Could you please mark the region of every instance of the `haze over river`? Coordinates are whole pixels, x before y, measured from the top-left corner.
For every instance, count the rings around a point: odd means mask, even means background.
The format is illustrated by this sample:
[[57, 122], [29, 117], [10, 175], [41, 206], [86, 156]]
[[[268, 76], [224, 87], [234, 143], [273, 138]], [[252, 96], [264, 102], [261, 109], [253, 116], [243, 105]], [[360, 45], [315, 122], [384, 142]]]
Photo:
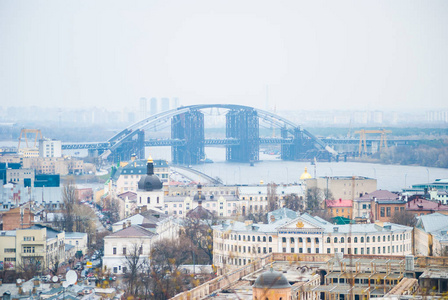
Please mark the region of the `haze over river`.
[[[378, 189], [397, 191], [405, 187], [409, 187], [413, 184], [432, 182], [436, 179], [448, 178], [448, 169], [438, 168], [430, 168], [418, 166], [387, 165], [381, 164], [349, 162], [323, 162], [317, 161], [317, 165], [312, 165], [308, 162], [283, 161], [276, 158], [278, 155], [268, 155], [260, 152], [260, 161], [251, 166], [247, 163], [230, 163], [225, 161], [225, 148], [206, 148], [206, 156], [215, 162], [213, 163], [204, 164], [192, 166], [193, 168], [213, 177], [219, 177], [226, 184], [257, 184], [262, 180], [266, 183], [270, 182], [281, 183], [292, 183], [297, 182], [306, 167], [312, 176], [363, 176], [378, 179]], [[165, 159], [170, 160], [171, 152], [168, 147], [151, 147], [146, 153], [151, 153], [154, 159]]]

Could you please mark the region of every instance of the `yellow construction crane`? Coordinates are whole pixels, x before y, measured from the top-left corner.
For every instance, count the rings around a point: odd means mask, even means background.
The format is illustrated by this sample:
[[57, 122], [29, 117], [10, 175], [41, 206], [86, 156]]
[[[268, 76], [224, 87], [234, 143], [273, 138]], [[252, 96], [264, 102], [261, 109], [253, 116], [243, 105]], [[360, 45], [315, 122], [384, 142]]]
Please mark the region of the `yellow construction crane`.
[[24, 138], [26, 143], [26, 147], [29, 148], [27, 135], [30, 133], [35, 134], [34, 143], [33, 148], [37, 148], [37, 147], [39, 140], [39, 136], [41, 140], [42, 138], [42, 134], [40, 129], [22, 129], [20, 135], [19, 140], [18, 147], [17, 151], [19, 152], [20, 150], [20, 146], [22, 138], [22, 134]]
[[[363, 130], [356, 131], [355, 134], [360, 134], [359, 151], [359, 156], [363, 155], [361, 154], [363, 153], [367, 153], [366, 133], [367, 134], [381, 134], [380, 139], [380, 150], [385, 149], [387, 149], [387, 138], [385, 134], [393, 132], [390, 130], [384, 130], [386, 129], [378, 130], [369, 130], [361, 129]], [[362, 151], [364, 148], [364, 152]]]

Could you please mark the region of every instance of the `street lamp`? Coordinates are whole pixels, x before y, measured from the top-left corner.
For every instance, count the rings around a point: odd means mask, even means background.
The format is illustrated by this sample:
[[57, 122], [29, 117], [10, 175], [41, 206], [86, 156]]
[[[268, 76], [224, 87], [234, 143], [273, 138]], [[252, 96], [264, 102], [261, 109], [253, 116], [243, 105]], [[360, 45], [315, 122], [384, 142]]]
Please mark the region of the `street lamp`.
[[[428, 185], [429, 185], [430, 181], [429, 183], [429, 170], [430, 169], [426, 168], [427, 173], [427, 177]], [[429, 187], [429, 186], [428, 186], [428, 187]]]

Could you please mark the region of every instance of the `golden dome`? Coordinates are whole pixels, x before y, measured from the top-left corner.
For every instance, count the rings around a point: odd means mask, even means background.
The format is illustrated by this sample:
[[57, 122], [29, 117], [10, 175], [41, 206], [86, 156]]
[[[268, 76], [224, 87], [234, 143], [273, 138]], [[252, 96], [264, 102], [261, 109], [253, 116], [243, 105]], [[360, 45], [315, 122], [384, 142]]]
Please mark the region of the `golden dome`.
[[153, 160], [151, 155], [150, 154], [147, 160], [147, 163], [153, 163]]
[[305, 167], [304, 172], [300, 177], [300, 180], [303, 180], [312, 178], [312, 177], [307, 171], [307, 167]]

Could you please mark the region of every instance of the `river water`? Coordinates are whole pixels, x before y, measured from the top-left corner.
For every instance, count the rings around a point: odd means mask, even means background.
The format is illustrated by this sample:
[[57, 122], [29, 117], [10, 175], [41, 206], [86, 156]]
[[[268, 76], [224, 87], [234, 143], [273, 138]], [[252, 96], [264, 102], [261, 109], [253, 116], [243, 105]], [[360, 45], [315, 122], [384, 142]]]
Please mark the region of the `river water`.
[[[261, 180], [265, 183], [271, 182], [280, 183], [292, 183], [297, 182], [306, 167], [312, 176], [363, 176], [377, 179], [379, 189], [394, 191], [398, 191], [413, 184], [432, 182], [436, 179], [443, 178], [448, 178], [448, 169], [438, 168], [430, 168], [418, 166], [387, 165], [381, 164], [349, 162], [322, 162], [318, 161], [314, 166], [309, 162], [284, 161], [276, 158], [276, 155], [268, 155], [260, 152], [260, 161], [251, 166], [247, 163], [230, 163], [225, 161], [225, 148], [206, 148], [206, 156], [215, 162], [213, 163], [191, 166], [194, 168], [212, 177], [219, 177], [226, 184], [258, 184]], [[147, 153], [150, 152], [153, 158], [170, 160], [171, 153], [167, 147], [151, 147]]]
[[[312, 176], [363, 176], [377, 179], [378, 183], [378, 189], [397, 191], [415, 184], [432, 182], [436, 179], [444, 178], [448, 178], [448, 169], [440, 168], [432, 168], [416, 166], [389, 165], [368, 163], [346, 162], [323, 162], [317, 161], [317, 165], [313, 165], [309, 162], [301, 162], [283, 161], [276, 158], [278, 156], [264, 154], [260, 152], [260, 161], [251, 166], [247, 163], [230, 163], [225, 161], [225, 148], [206, 148], [205, 151], [208, 158], [214, 161], [214, 163], [192, 166], [196, 169], [212, 177], [219, 177], [226, 184], [258, 184], [261, 180], [265, 183], [271, 182], [280, 183], [292, 183], [297, 182], [306, 167]], [[171, 160], [171, 147], [152, 147], [146, 149], [146, 157], [150, 152], [154, 159], [160, 159]], [[0, 146], [16, 146], [16, 142], [0, 142]], [[77, 150], [81, 156], [87, 154], [87, 151]], [[64, 154], [74, 155], [76, 153], [68, 153], [64, 151]]]

